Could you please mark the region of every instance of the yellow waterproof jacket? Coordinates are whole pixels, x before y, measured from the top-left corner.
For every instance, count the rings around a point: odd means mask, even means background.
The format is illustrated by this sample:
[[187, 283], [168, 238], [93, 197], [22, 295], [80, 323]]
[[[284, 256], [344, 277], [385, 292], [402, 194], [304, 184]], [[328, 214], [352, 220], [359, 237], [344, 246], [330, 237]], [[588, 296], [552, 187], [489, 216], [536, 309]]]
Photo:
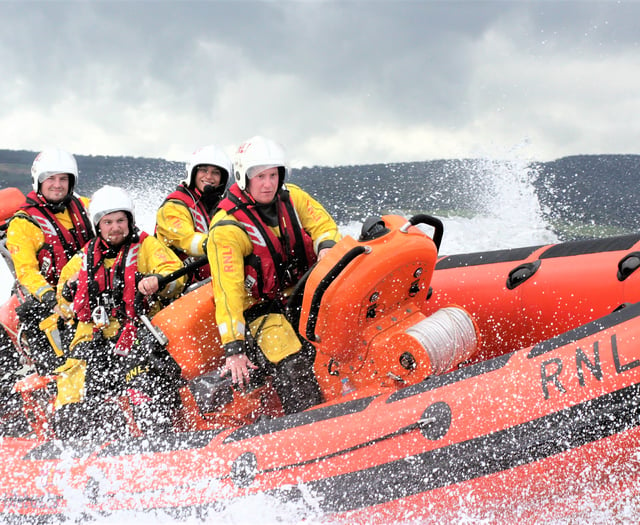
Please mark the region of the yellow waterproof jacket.
[[[182, 263], [176, 255], [154, 236], [149, 235], [142, 241], [138, 257], [138, 272], [144, 275], [158, 275], [165, 276], [183, 267]], [[83, 259], [86, 255], [85, 248], [70, 260], [62, 270], [57, 292], [60, 301], [60, 295], [65, 282], [80, 271]], [[79, 343], [91, 340], [93, 336], [94, 323], [78, 322], [74, 338], [70, 345], [71, 350]], [[169, 299], [175, 298], [182, 292], [187, 276], [183, 276], [168, 284], [165, 288], [158, 292], [158, 296]], [[102, 329], [102, 333], [106, 339], [114, 337], [120, 329], [120, 323], [112, 317], [108, 326]], [[115, 257], [104, 261], [105, 268], [109, 268], [115, 263]]]
[[168, 200], [158, 209], [156, 217], [156, 236], [168, 246], [191, 257], [198, 257], [204, 255], [204, 249], [203, 245], [207, 237], [207, 233], [196, 231], [192, 215], [188, 207], [183, 203], [178, 201]]
[[[7, 232], [6, 246], [11, 255], [18, 282], [24, 287], [26, 291], [40, 300], [45, 293], [53, 290], [52, 286], [47, 282], [40, 270], [38, 255], [45, 243], [45, 237], [41, 228], [32, 222], [24, 212], [18, 212], [10, 222]], [[55, 215], [61, 225], [68, 229], [72, 229], [73, 223], [69, 212], [66, 208], [64, 211]], [[90, 200], [85, 197], [79, 197], [86, 209]]]
[[[221, 221], [238, 221], [224, 210], [219, 210], [213, 217], [207, 245], [207, 253], [211, 269], [213, 290], [216, 307], [216, 320], [223, 344], [238, 340], [244, 340], [245, 326], [244, 311], [256, 302], [245, 288], [245, 278], [244, 259], [253, 252], [253, 245], [246, 232], [241, 228], [232, 224], [214, 226]], [[296, 212], [303, 227], [313, 239], [315, 252], [318, 253], [318, 246], [325, 241], [339, 241], [341, 236], [334, 220], [322, 206], [306, 192], [295, 185], [286, 184]], [[279, 237], [279, 227], [275, 227], [271, 230]]]

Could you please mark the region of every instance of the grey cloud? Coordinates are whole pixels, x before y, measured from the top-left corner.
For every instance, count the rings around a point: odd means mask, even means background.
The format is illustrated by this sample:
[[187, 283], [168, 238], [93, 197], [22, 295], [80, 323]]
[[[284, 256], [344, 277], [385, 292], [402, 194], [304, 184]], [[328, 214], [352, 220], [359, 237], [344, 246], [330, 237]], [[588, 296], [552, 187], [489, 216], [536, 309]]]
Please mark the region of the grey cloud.
[[[580, 122], [563, 120], [563, 115], [580, 115], [584, 104], [593, 105], [592, 85], [577, 85], [557, 64], [593, 68], [592, 76], [580, 76], [594, 83], [603, 64], [629, 60], [639, 47], [634, 24], [640, 14], [640, 4], [632, 2], [388, 1], [235, 1], [96, 1], [0, 2], [0, 69], [6, 84], [0, 119], [18, 120], [22, 111], [41, 112], [43, 128], [71, 107], [69, 118], [90, 131], [78, 130], [72, 141], [88, 148], [82, 137], [94, 130], [93, 152], [98, 153], [106, 137], [123, 153], [158, 155], [167, 146], [203, 141], [202, 137], [222, 137], [232, 145], [254, 133], [271, 133], [304, 156], [318, 155], [318, 144], [333, 144], [328, 154], [350, 161], [373, 150], [343, 152], [339, 143], [356, 142], [349, 134], [372, 128], [380, 137], [373, 160], [396, 160], [403, 127], [419, 137], [441, 133], [450, 143], [462, 143], [475, 133], [502, 140], [518, 129], [543, 137], [556, 130], [562, 141], [594, 148]], [[563, 109], [537, 123], [541, 105], [551, 96]], [[26, 148], [43, 139], [45, 131], [22, 130]], [[606, 97], [606, 83], [631, 81], [629, 79], [601, 79], [602, 96]], [[629, 75], [634, 80], [638, 65], [630, 62]], [[397, 135], [385, 147], [385, 133]], [[633, 95], [614, 91], [619, 99]], [[416, 156], [416, 144], [405, 155]]]

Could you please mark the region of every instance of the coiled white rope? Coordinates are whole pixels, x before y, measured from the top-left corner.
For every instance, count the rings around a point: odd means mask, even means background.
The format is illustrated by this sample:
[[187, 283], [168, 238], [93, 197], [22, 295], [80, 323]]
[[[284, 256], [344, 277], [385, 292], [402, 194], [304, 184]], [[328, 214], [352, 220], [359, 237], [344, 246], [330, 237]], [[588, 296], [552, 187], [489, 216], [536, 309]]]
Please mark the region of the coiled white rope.
[[425, 349], [430, 359], [433, 374], [441, 374], [467, 359], [476, 351], [478, 341], [475, 326], [469, 314], [460, 307], [446, 307], [440, 309], [430, 316], [407, 329], [406, 333], [415, 338]]

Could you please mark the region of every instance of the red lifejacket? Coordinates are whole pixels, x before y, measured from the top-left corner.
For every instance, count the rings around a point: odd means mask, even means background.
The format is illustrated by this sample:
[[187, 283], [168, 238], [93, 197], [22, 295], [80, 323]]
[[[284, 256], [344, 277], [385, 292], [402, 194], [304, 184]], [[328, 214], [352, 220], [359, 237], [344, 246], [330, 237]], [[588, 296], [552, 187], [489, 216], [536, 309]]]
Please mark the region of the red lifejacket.
[[[245, 282], [253, 297], [261, 299], [274, 299], [285, 289], [296, 284], [301, 277], [318, 260], [313, 248], [313, 240], [306, 230], [302, 227], [288, 191], [283, 188], [277, 194], [275, 203], [280, 233], [279, 238], [262, 218], [256, 209], [256, 202], [235, 184], [228, 191], [227, 195], [217, 206], [236, 218], [249, 237], [253, 246], [252, 254], [245, 258]], [[232, 224], [232, 221], [223, 221], [215, 225]]]
[[[161, 206], [170, 201], [177, 201], [185, 205], [189, 211], [191, 215], [195, 231], [206, 234], [212, 217], [208, 212], [199, 197], [200, 191], [194, 188], [193, 193], [184, 185], [180, 185], [170, 194], [166, 197]], [[190, 273], [190, 282], [199, 281], [206, 279], [210, 276], [210, 266], [207, 264], [200, 267], [196, 270]], [[183, 262], [189, 258], [187, 254], [181, 250], [171, 247], [171, 248]]]
[[195, 195], [187, 188], [183, 185], [179, 185], [175, 191], [168, 195], [163, 204], [171, 200], [182, 202], [189, 210], [192, 217], [195, 231], [202, 233], [207, 233], [211, 219], [212, 218], [209, 214], [199, 198], [199, 190], [192, 190], [197, 193]]
[[33, 190], [26, 197], [27, 203], [21, 208], [25, 213], [27, 218], [41, 229], [45, 238], [44, 244], [37, 254], [41, 273], [52, 286], [56, 286], [62, 269], [69, 259], [93, 237], [93, 229], [85, 207], [78, 197], [72, 195], [67, 206], [74, 227], [70, 231], [60, 223], [50, 204]]
[[[132, 240], [122, 245], [115, 256], [115, 260], [110, 269], [105, 269], [104, 262], [111, 248], [99, 236], [90, 241], [83, 249], [84, 259], [78, 278], [78, 285], [73, 304], [74, 311], [79, 321], [92, 323], [92, 314], [96, 307], [104, 306], [108, 314], [120, 322], [123, 329], [116, 345], [115, 353], [126, 356], [136, 336], [137, 328], [135, 322], [136, 317], [135, 300], [137, 285], [138, 254], [142, 243], [147, 236], [145, 232], [134, 235]], [[94, 326], [94, 332], [99, 329]]]

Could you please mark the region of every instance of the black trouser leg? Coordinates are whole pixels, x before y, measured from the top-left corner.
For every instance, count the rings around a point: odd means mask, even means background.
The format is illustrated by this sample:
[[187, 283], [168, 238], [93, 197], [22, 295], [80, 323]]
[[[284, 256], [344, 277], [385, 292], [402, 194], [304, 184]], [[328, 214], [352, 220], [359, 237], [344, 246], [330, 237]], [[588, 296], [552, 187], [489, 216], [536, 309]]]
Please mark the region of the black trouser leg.
[[31, 325], [25, 328], [25, 334], [31, 358], [39, 375], [47, 375], [51, 373], [65, 362], [65, 358], [57, 356], [50, 343], [45, 333], [41, 331], [37, 325]]
[[179, 388], [182, 384], [181, 371], [180, 367], [164, 347], [160, 345], [145, 327], [138, 330], [138, 340], [134, 345], [128, 361], [125, 387], [130, 390], [130, 400], [136, 422], [141, 430], [146, 434], [168, 432], [172, 430], [174, 417], [181, 405]]
[[15, 309], [20, 321], [23, 332], [28, 346], [29, 354], [38, 374], [43, 375], [47, 375], [51, 373], [65, 362], [64, 358], [57, 355], [44, 332], [39, 329], [39, 323], [49, 316], [53, 313], [33, 298], [29, 298], [25, 303]]
[[274, 379], [274, 386], [280, 398], [285, 414], [290, 414], [299, 412], [322, 402], [322, 395], [313, 368], [313, 353], [303, 346], [301, 350], [295, 354], [289, 356], [275, 366]]

